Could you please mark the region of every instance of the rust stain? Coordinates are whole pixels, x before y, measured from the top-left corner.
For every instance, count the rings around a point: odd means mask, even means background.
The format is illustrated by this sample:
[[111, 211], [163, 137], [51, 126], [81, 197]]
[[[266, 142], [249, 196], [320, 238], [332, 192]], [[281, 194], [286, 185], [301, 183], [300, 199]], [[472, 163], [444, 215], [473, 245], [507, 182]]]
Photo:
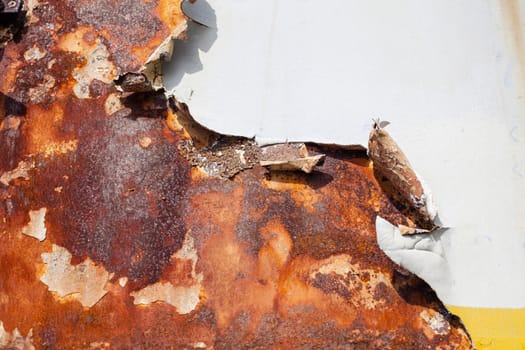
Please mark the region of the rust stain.
[[[105, 0], [68, 2], [53, 0], [31, 5], [31, 19], [19, 40], [7, 42], [0, 60], [0, 73], [7, 78], [0, 83], [0, 331], [10, 343], [24, 340], [39, 349], [114, 348], [168, 349], [285, 348], [319, 348], [356, 347], [373, 349], [424, 348], [473, 348], [462, 323], [448, 313], [427, 284], [392, 263], [376, 244], [375, 219], [377, 214], [394, 223], [409, 224], [406, 215], [395, 206], [376, 177], [365, 152], [307, 144], [308, 153], [327, 155], [312, 173], [269, 171], [251, 160], [247, 147], [256, 154], [259, 146], [244, 139], [219, 135], [195, 123], [186, 106], [166, 99], [162, 92], [120, 92], [111, 80], [92, 77], [84, 96], [75, 92], [79, 72], [89, 66], [88, 53], [102, 44], [109, 54], [103, 55], [119, 74], [138, 71], [156, 48], [185, 20], [180, 11], [180, 1], [121, 1]], [[228, 179], [209, 175], [188, 157], [187, 146], [220, 162], [224, 154], [231, 155]], [[33, 225], [38, 230], [42, 242], [26, 234]], [[52, 265], [53, 252], [59, 253], [61, 264]]]
[[525, 48], [524, 25], [520, 13], [521, 3], [517, 0], [500, 0], [504, 24], [506, 24], [508, 33], [511, 38], [512, 45], [515, 52], [517, 61], [519, 66], [519, 72], [522, 90], [525, 89]]

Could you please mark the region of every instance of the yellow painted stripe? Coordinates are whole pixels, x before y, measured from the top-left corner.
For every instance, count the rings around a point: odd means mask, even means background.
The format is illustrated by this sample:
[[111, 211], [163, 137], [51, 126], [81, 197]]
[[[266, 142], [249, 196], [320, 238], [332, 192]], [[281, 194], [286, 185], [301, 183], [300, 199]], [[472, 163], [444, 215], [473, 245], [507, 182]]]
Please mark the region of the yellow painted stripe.
[[449, 310], [461, 318], [472, 338], [476, 346], [477, 350], [525, 350], [525, 308], [517, 309], [489, 308], [475, 308], [454, 306], [446, 305]]

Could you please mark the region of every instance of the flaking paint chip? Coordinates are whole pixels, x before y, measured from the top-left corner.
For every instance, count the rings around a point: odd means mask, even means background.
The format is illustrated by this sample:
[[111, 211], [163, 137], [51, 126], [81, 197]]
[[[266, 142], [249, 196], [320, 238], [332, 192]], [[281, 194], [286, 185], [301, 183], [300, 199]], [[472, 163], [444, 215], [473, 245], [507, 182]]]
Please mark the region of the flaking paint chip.
[[109, 278], [109, 273], [102, 267], [95, 265], [89, 258], [77, 265], [71, 265], [72, 254], [66, 249], [57, 245], [53, 245], [53, 249], [51, 253], [42, 253], [42, 261], [46, 264], [46, 273], [39, 279], [48, 286], [49, 291], [55, 292], [62, 298], [69, 296], [79, 301], [85, 307], [91, 307], [97, 303], [107, 292], [104, 288]]
[[23, 234], [37, 239], [40, 241], [44, 241], [46, 238], [46, 234], [47, 230], [45, 226], [45, 217], [47, 209], [45, 207], [38, 210], [31, 210], [29, 213], [30, 220], [28, 224], [21, 229]]

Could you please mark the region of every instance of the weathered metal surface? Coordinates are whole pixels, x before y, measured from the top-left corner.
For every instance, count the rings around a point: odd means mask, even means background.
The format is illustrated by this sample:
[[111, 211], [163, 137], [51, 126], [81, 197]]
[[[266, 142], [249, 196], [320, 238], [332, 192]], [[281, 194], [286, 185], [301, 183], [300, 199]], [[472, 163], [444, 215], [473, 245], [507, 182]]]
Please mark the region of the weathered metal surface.
[[253, 163], [229, 180], [207, 174], [203, 162], [193, 166], [183, 149], [190, 142], [202, 151], [210, 140], [233, 147], [253, 144], [244, 139], [222, 138], [181, 118], [180, 109], [170, 110], [163, 93], [120, 93], [112, 82], [120, 73], [137, 72], [162, 42], [184, 21], [177, 1], [30, 1], [28, 25], [20, 40], [8, 42], [1, 61], [0, 113], [0, 347], [34, 347], [39, 349], [166, 348], [366, 348], [389, 349], [417, 348], [470, 349], [472, 344], [460, 322], [449, 314], [426, 283], [396, 266], [376, 245], [374, 226], [376, 214], [396, 224], [407, 224], [407, 220], [384, 193], [364, 152], [309, 145], [309, 152], [326, 154], [325, 162], [311, 173], [271, 172]]

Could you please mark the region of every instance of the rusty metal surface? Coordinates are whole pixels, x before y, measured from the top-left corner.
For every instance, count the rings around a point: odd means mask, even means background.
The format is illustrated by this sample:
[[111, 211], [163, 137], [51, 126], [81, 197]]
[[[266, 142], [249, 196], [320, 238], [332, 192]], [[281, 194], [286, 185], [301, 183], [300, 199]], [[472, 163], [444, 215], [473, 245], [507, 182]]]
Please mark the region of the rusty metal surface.
[[[153, 348], [216, 349], [234, 348], [469, 349], [472, 345], [460, 321], [448, 312], [425, 282], [394, 265], [376, 244], [374, 219], [378, 214], [394, 223], [406, 223], [406, 217], [394, 206], [383, 191], [364, 152], [309, 145], [309, 152], [326, 154], [325, 163], [310, 174], [291, 172], [271, 172], [253, 163], [230, 179], [210, 176], [204, 167], [195, 167], [183, 152], [189, 143], [198, 145], [199, 126], [186, 127], [179, 109], [170, 110], [163, 93], [119, 93], [111, 80], [127, 72], [136, 72], [183, 19], [178, 1], [96, 1], [30, 1], [27, 26], [20, 40], [10, 41], [2, 51], [0, 100], [0, 347], [51, 349]], [[238, 139], [239, 146], [247, 144], [246, 139]]]

